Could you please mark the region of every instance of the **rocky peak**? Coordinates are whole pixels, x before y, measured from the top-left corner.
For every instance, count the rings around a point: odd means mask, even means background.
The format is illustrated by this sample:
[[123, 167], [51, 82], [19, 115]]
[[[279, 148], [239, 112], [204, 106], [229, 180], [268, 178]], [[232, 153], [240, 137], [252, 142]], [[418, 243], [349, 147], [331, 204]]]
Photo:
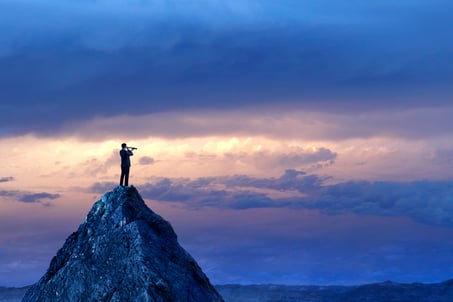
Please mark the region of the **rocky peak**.
[[200, 302], [223, 301], [193, 258], [178, 244], [176, 234], [168, 222], [147, 207], [137, 190], [133, 187], [116, 187], [113, 191], [107, 193], [95, 203], [85, 219], [76, 232], [71, 234], [51, 262], [47, 273], [26, 294], [22, 301], [143, 301], [160, 302], [195, 301]]

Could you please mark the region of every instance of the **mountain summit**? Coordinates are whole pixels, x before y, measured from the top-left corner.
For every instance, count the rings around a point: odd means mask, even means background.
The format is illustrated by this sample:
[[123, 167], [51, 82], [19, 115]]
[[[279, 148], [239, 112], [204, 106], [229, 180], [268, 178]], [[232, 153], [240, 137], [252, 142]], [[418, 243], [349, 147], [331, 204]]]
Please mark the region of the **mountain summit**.
[[69, 236], [63, 246], [52, 260], [48, 270], [38, 283], [28, 290], [22, 301], [138, 301], [161, 302], [219, 302], [223, 301], [193, 258], [178, 244], [176, 234], [169, 223], [147, 207], [137, 190], [133, 187], [116, 187], [113, 191], [107, 193], [95, 203], [85, 219], [76, 232]]

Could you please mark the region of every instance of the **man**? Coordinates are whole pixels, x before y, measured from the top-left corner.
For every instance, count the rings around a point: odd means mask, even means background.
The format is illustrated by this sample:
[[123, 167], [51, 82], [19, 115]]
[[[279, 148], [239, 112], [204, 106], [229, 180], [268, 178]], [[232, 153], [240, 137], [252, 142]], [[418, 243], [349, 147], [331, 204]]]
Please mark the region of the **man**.
[[130, 156], [134, 155], [133, 154], [132, 151], [128, 148], [126, 143], [122, 143], [120, 152], [121, 162], [121, 169], [120, 186], [123, 186], [123, 181], [124, 179], [124, 186], [128, 186], [129, 175], [131, 163], [130, 162]]

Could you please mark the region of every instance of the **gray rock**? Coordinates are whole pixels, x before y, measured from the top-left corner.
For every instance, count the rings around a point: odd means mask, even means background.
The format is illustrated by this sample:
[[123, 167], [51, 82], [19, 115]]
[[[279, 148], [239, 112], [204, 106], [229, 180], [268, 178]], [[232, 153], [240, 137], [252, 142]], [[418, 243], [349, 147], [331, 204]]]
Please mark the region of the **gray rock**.
[[85, 219], [76, 232], [69, 236], [63, 246], [52, 260], [49, 269], [41, 279], [27, 291], [22, 301], [69, 301], [133, 301], [168, 302], [189, 301], [206, 302], [223, 300], [192, 257], [178, 244], [177, 237], [170, 224], [147, 207], [135, 187], [116, 187], [113, 191], [107, 193], [95, 203]]

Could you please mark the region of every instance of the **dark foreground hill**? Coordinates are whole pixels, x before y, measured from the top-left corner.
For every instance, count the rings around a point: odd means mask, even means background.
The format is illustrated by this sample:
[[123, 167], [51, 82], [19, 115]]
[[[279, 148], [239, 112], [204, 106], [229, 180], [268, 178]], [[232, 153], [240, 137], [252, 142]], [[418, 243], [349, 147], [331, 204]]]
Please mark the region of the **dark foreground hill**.
[[116, 187], [113, 192], [109, 192], [93, 205], [85, 220], [73, 234], [69, 236], [63, 246], [52, 260], [48, 270], [38, 283], [34, 285], [28, 290], [23, 299], [24, 302], [38, 301], [55, 302], [89, 301], [96, 302], [108, 301], [179, 302], [219, 302], [224, 301], [192, 257], [178, 244], [177, 237], [170, 224], [147, 207], [135, 187]]

